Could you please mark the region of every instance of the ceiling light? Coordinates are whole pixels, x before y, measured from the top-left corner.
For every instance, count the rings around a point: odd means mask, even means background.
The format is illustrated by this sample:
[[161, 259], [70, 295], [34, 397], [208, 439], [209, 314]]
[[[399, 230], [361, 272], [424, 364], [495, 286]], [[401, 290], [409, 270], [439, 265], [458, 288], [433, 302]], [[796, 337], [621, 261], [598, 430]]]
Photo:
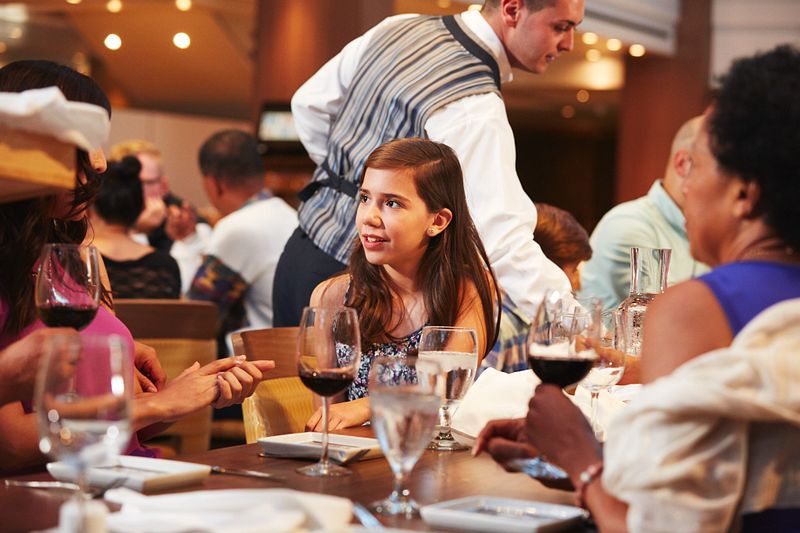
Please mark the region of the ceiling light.
[[104, 40], [104, 44], [108, 49], [113, 50], [117, 50], [121, 47], [122, 43], [121, 37], [116, 34], [112, 33], [108, 34]]
[[629, 50], [629, 54], [634, 57], [641, 57], [645, 55], [646, 51], [645, 47], [642, 45], [638, 44], [634, 44], [630, 46]]
[[585, 103], [589, 101], [590, 96], [588, 91], [584, 89], [580, 89], [576, 94], [576, 100], [581, 103]]
[[592, 62], [596, 62], [600, 60], [601, 58], [601, 54], [599, 50], [595, 49], [591, 49], [586, 52], [585, 56], [587, 61]]
[[112, 13], [117, 13], [121, 11], [123, 7], [122, 0], [109, 0], [106, 5], [107, 10]]
[[607, 49], [610, 51], [618, 51], [622, 48], [622, 43], [619, 39], [613, 38], [607, 40], [606, 45]]
[[470, 4], [467, 9], [471, 11], [480, 11], [482, 8], [482, 4]]
[[598, 35], [592, 32], [587, 32], [582, 35], [582, 39], [583, 43], [590, 46], [596, 44], [598, 41]]
[[68, 3], [74, 5], [80, 4], [82, 0], [66, 0], [67, 2]]
[[183, 11], [188, 11], [191, 9], [192, 5], [192, 1], [190, 0], [175, 0], [175, 5], [178, 10]]
[[561, 108], [561, 116], [567, 119], [573, 118], [575, 114], [575, 110], [573, 106], [569, 105], [566, 105]]
[[180, 49], [185, 49], [189, 47], [191, 43], [191, 39], [190, 39], [189, 35], [183, 32], [178, 32], [173, 37], [173, 44]]

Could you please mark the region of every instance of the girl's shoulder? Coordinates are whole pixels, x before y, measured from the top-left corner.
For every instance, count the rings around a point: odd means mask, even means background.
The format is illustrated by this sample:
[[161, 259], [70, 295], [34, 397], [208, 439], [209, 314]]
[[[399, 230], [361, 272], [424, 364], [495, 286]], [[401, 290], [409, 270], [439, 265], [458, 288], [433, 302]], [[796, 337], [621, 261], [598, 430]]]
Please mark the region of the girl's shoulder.
[[345, 298], [350, 286], [351, 278], [349, 274], [345, 273], [328, 279], [318, 284], [311, 295], [310, 306], [318, 306], [327, 307], [344, 305]]

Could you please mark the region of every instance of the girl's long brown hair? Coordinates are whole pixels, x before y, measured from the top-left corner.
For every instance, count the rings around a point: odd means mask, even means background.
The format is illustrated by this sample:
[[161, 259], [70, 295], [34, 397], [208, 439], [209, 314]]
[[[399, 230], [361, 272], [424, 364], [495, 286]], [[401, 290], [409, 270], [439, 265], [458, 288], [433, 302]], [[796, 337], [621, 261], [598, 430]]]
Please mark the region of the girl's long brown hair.
[[[365, 169], [411, 170], [417, 192], [431, 213], [447, 207], [453, 214], [452, 220], [445, 230], [431, 238], [419, 265], [417, 282], [423, 295], [429, 325], [453, 325], [465, 303], [465, 289], [470, 282], [475, 286], [481, 302], [487, 335], [486, 351], [492, 350], [499, 327], [501, 295], [500, 290], [480, 238], [468, 211], [461, 168], [455, 153], [447, 145], [420, 138], [407, 138], [387, 142], [372, 152], [365, 164]], [[355, 238], [349, 264], [349, 270], [352, 280], [346, 303], [358, 310], [362, 336], [365, 343], [385, 342], [393, 339], [388, 334], [403, 317], [393, 317], [392, 302], [395, 289], [384, 269], [367, 261], [359, 238]]]
[[[34, 199], [0, 204], [0, 289], [0, 296], [5, 302], [9, 310], [7, 319], [0, 329], [0, 335], [16, 335], [35, 319], [35, 310], [33, 269], [45, 243], [81, 243], [85, 238], [89, 222], [85, 217], [75, 221], [65, 221], [49, 216], [56, 199], [52, 196]], [[0, 92], [20, 92], [31, 89], [57, 86], [68, 100], [85, 102], [99, 105], [111, 113], [110, 105], [103, 91], [89, 78], [65, 66], [42, 60], [25, 60], [11, 63], [0, 69]], [[93, 199], [98, 187], [98, 175], [93, 169], [87, 153], [79, 148], [76, 152], [76, 170], [87, 178], [84, 183], [79, 182], [73, 192], [73, 210], [75, 214]], [[102, 299], [108, 306], [111, 302], [110, 295], [103, 288]]]

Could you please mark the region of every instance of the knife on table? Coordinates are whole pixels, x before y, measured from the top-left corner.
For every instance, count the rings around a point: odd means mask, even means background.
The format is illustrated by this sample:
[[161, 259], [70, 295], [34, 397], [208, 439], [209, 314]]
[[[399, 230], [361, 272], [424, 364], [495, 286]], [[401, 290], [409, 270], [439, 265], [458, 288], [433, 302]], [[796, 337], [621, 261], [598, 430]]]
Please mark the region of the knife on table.
[[286, 478], [269, 473], [243, 469], [229, 468], [218, 466], [211, 466], [211, 472], [221, 474], [236, 475], [246, 477], [251, 477], [276, 481], [284, 481]]

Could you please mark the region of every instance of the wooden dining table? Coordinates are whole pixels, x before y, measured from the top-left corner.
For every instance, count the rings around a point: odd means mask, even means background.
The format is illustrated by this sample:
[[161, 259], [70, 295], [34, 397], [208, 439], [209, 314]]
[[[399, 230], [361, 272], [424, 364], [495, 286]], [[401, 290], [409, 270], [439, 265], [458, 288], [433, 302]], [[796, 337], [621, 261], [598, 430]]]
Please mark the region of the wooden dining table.
[[[371, 502], [388, 496], [392, 488], [392, 474], [384, 457], [362, 460], [347, 465], [353, 475], [342, 477], [320, 478], [307, 477], [296, 472], [296, 468], [308, 464], [308, 460], [268, 457], [260, 456], [261, 449], [258, 444], [249, 444], [211, 450], [178, 458], [179, 460], [231, 468], [246, 469], [275, 474], [283, 479], [274, 480], [213, 473], [197, 484], [156, 494], [203, 490], [255, 488], [285, 488], [344, 497], [368, 506]], [[410, 476], [407, 485], [413, 498], [423, 505], [469, 496], [480, 495], [573, 505], [573, 493], [548, 488], [524, 474], [506, 472], [486, 455], [472, 457], [469, 451], [443, 451], [425, 450]], [[19, 532], [50, 528], [57, 525], [59, 508], [71, 495], [70, 491], [16, 487], [8, 487], [3, 483], [0, 487], [0, 531]], [[428, 531], [441, 530], [428, 526], [421, 518], [379, 517], [384, 526], [402, 529]], [[46, 480], [53, 479], [45, 471], [13, 477], [19, 480]], [[370, 428], [355, 428], [341, 433], [358, 436], [371, 436]], [[575, 531], [590, 530], [588, 525], [582, 524], [571, 529]], [[117, 508], [109, 504], [112, 511]]]

